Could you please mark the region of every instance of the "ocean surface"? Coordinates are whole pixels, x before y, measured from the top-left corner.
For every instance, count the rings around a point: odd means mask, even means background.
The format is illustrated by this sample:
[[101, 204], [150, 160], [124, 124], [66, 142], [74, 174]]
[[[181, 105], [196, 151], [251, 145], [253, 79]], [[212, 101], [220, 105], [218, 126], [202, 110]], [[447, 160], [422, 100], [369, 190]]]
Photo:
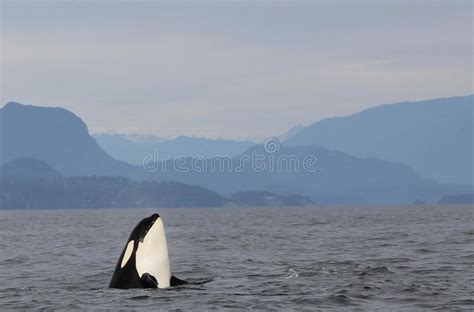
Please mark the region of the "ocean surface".
[[[0, 310], [143, 310], [184, 311], [293, 310], [441, 310], [474, 310], [474, 208], [470, 206], [411, 206], [405, 207], [284, 208], [264, 208], [73, 210], [0, 211]], [[192, 281], [212, 279], [210, 283], [165, 290], [119, 290], [107, 288], [115, 265], [131, 231], [138, 221], [157, 211], [164, 219], [173, 274], [180, 278]]]

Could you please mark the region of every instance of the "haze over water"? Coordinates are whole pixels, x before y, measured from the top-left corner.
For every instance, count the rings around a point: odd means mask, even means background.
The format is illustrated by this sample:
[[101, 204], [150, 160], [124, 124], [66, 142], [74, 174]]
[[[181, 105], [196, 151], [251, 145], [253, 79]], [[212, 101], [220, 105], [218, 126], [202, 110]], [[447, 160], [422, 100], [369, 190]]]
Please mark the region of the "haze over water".
[[[40, 310], [59, 309], [106, 310], [147, 308], [169, 310], [243, 310], [300, 309], [423, 310], [468, 310], [474, 307], [472, 296], [474, 249], [473, 206], [411, 206], [407, 207], [279, 208], [160, 209], [0, 211], [0, 305], [3, 310], [22, 310], [33, 308]], [[137, 222], [154, 212], [160, 213], [165, 223], [173, 273], [178, 277], [192, 281], [214, 279], [205, 285], [165, 290], [112, 290], [107, 288], [115, 265], [130, 233]]]

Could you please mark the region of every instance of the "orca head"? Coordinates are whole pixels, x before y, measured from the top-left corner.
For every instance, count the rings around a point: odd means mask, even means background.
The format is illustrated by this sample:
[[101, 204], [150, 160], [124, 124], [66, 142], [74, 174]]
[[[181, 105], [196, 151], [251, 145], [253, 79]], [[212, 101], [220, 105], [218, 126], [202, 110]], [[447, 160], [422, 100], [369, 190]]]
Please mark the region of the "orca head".
[[154, 214], [149, 217], [145, 218], [138, 223], [135, 227], [131, 233], [129, 237], [128, 242], [123, 252], [121, 259], [120, 267], [123, 268], [129, 263], [131, 258], [133, 258], [133, 254], [136, 253], [138, 247], [140, 242], [143, 242], [148, 233], [155, 223], [159, 218], [159, 214]]
[[155, 223], [160, 217], [157, 213], [155, 213], [149, 217], [145, 218], [138, 223], [132, 232], [128, 241], [133, 240], [137, 242], [143, 242], [143, 241]]

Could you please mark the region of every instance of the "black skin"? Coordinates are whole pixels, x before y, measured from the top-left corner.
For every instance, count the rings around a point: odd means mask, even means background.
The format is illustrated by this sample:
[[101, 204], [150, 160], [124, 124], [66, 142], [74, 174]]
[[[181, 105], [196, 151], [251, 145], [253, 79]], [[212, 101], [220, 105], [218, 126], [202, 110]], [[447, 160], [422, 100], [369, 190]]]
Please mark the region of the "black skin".
[[[129, 289], [130, 288], [157, 288], [158, 284], [156, 278], [150, 274], [144, 273], [140, 278], [136, 268], [136, 252], [138, 247], [138, 243], [143, 241], [144, 238], [154, 223], [159, 218], [159, 214], [154, 214], [144, 219], [139, 222], [132, 232], [126, 244], [116, 265], [115, 270], [109, 285], [109, 288]], [[125, 266], [121, 269], [121, 264], [127, 245], [132, 239], [134, 243], [132, 254]], [[170, 285], [174, 287], [178, 286], [189, 283], [172, 276], [170, 280]]]
[[155, 277], [148, 273], [144, 273], [140, 279], [141, 285], [142, 283], [143, 288], [157, 288], [158, 286], [157, 279], [156, 281]]

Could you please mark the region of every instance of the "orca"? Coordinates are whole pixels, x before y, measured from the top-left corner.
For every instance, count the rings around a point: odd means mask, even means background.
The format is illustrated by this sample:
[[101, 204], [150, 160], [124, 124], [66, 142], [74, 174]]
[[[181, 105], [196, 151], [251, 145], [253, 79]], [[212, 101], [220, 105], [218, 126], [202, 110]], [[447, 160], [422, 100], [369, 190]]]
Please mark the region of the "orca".
[[131, 288], [165, 288], [179, 286], [189, 283], [177, 278], [171, 274], [169, 258], [167, 245], [163, 222], [158, 214], [154, 214], [149, 217], [145, 218], [138, 223], [131, 233], [118, 261], [108, 288], [130, 289]]

